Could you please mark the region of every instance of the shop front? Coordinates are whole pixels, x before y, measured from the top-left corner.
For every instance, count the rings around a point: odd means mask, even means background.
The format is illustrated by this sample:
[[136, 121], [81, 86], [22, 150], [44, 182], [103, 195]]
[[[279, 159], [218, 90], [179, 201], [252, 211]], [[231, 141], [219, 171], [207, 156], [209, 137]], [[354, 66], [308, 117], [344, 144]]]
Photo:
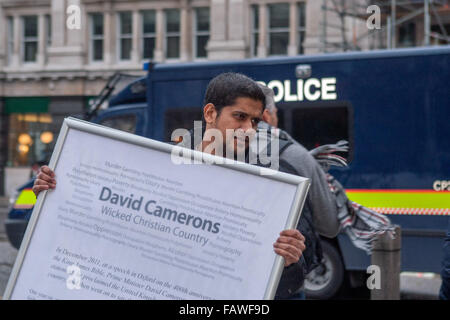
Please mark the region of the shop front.
[[17, 187], [28, 181], [37, 171], [42, 164], [48, 164], [64, 117], [78, 113], [83, 110], [83, 97], [5, 97], [3, 100], [3, 122], [7, 127], [7, 131], [2, 143], [7, 148], [1, 148], [7, 152], [2, 155], [4, 170], [3, 189], [6, 196], [12, 195]]

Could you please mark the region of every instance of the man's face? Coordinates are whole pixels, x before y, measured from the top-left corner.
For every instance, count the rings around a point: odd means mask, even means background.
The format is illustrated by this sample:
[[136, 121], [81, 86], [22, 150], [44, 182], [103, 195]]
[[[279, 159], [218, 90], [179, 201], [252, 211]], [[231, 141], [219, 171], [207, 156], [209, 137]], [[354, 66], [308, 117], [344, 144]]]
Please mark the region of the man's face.
[[[224, 152], [228, 152], [223, 155], [230, 154], [237, 155], [245, 152], [249, 145], [249, 138], [239, 134], [239, 132], [252, 136], [254, 135], [258, 122], [262, 119], [263, 106], [262, 102], [250, 98], [238, 97], [233, 105], [224, 107], [220, 110], [220, 115], [216, 115], [213, 120], [208, 123], [206, 129], [213, 128], [218, 129], [222, 134], [224, 145]], [[227, 136], [227, 130], [236, 133], [235, 136], [228, 134]]]

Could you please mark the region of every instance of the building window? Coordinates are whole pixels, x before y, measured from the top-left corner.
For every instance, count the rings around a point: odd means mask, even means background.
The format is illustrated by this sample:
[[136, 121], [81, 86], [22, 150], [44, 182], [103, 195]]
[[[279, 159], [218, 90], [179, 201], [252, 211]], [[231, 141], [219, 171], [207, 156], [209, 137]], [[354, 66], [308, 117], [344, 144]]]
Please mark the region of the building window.
[[142, 28], [143, 32], [142, 49], [143, 50], [142, 55], [143, 59], [154, 59], [154, 54], [156, 38], [156, 15], [154, 10], [142, 11]]
[[258, 5], [252, 5], [252, 10], [251, 8], [252, 16], [252, 28], [251, 45], [252, 55], [256, 57], [258, 52], [259, 36], [259, 9]]
[[30, 166], [36, 163], [48, 163], [56, 140], [57, 130], [53, 124], [53, 120], [50, 114], [42, 114], [26, 113], [24, 114], [11, 114], [9, 117], [9, 123], [10, 129], [8, 137], [8, 141], [9, 149], [7, 162], [9, 166]]
[[8, 151], [5, 150], [8, 166], [29, 166], [38, 161], [43, 161], [48, 163], [54, 145], [54, 141], [61, 124], [61, 123], [54, 124], [52, 117], [48, 112], [50, 99], [47, 97], [4, 97], [4, 113], [8, 120], [8, 124], [9, 130], [7, 140]]
[[199, 58], [207, 58], [207, 52], [206, 48], [210, 35], [210, 9], [207, 7], [200, 8], [195, 8], [195, 18], [194, 41], [194, 57]]
[[37, 58], [38, 42], [38, 21], [37, 16], [23, 16], [23, 46], [22, 44], [23, 51], [23, 62], [36, 62]]
[[118, 38], [119, 52], [119, 60], [131, 60], [132, 38], [132, 12], [120, 12], [118, 15], [119, 19], [118, 30], [119, 40]]
[[46, 15], [45, 18], [46, 25], [46, 29], [47, 35], [46, 33], [47, 41], [47, 45], [48, 47], [51, 46], [51, 28], [51, 17], [50, 15]]
[[104, 33], [103, 14], [95, 13], [90, 15], [91, 21], [90, 25], [91, 27], [90, 31], [91, 43], [91, 48], [90, 52], [92, 61], [103, 61], [103, 49]]
[[279, 4], [272, 4], [268, 6], [269, 10], [269, 55], [286, 55], [289, 39], [289, 4], [285, 3]]
[[28, 113], [24, 114], [10, 114], [9, 119], [10, 131], [8, 137], [9, 152], [8, 153], [8, 166], [30, 166], [37, 162], [48, 163], [54, 145], [56, 133], [51, 129], [54, 129], [52, 125], [53, 120], [50, 114], [39, 114]]
[[14, 22], [13, 17], [8, 17], [7, 20], [7, 54], [8, 64], [11, 64], [14, 51]]
[[306, 21], [305, 16], [306, 18], [306, 11], [305, 4], [306, 3], [302, 2], [298, 4], [298, 24], [299, 22], [298, 31], [298, 37], [299, 35], [298, 44], [298, 51], [299, 55], [304, 53], [304, 49], [303, 45], [305, 38], [306, 25]]
[[166, 42], [165, 44], [166, 58], [170, 59], [171, 58], [180, 58], [180, 11], [177, 9], [170, 9], [165, 11], [166, 23]]

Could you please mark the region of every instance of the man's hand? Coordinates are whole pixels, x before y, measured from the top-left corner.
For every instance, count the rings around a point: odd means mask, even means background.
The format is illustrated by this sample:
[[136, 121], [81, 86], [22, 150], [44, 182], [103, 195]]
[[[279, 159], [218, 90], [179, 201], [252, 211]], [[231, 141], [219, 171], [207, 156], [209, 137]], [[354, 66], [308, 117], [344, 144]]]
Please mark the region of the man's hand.
[[53, 189], [56, 187], [55, 173], [47, 166], [43, 165], [40, 169], [40, 171], [37, 176], [32, 189], [36, 196], [37, 197], [40, 192], [44, 190]]
[[274, 244], [274, 251], [285, 259], [285, 267], [297, 262], [300, 258], [302, 254], [306, 247], [305, 244], [305, 239], [303, 235], [296, 229], [292, 229], [288, 230], [285, 230], [280, 233], [280, 236]]

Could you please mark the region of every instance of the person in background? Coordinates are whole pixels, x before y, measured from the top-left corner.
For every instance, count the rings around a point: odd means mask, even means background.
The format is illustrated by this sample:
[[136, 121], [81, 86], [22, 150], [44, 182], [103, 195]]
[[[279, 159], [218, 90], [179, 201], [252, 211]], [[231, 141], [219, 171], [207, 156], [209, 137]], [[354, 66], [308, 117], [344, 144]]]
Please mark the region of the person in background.
[[[277, 138], [291, 142], [280, 154], [280, 160], [284, 161], [294, 168], [298, 175], [312, 180], [307, 199], [310, 205], [312, 212], [312, 216], [315, 228], [320, 235], [330, 238], [334, 238], [339, 233], [340, 225], [337, 216], [337, 210], [335, 197], [331, 192], [324, 172], [314, 157], [310, 154], [308, 150], [295, 140], [286, 132], [278, 127], [278, 118], [277, 114], [278, 110], [275, 104], [273, 90], [263, 84], [258, 84], [264, 92], [266, 99], [266, 106], [262, 117], [263, 121], [258, 122], [258, 131], [267, 130], [270, 134], [271, 138]], [[261, 139], [264, 138], [257, 136]]]
[[[278, 123], [277, 108], [275, 105], [273, 90], [261, 84], [258, 84], [264, 93], [266, 98], [266, 103], [262, 118], [263, 120], [258, 123], [257, 138], [253, 141], [252, 149], [260, 148], [258, 152], [265, 148], [270, 149], [274, 149], [271, 145], [275, 139], [278, 139], [280, 171], [286, 172], [308, 178], [310, 179], [311, 183], [302, 214], [301, 213], [299, 224], [299, 230], [307, 239], [305, 252], [303, 251], [305, 276], [321, 264], [323, 256], [320, 240], [320, 235], [331, 238], [335, 237], [338, 234], [340, 226], [337, 217], [337, 209], [334, 196], [331, 192], [326, 180], [325, 174], [318, 163], [302, 145], [296, 141], [286, 132], [278, 128]], [[300, 300], [307, 299], [304, 290], [304, 284], [295, 297]], [[282, 166], [289, 170], [281, 170]], [[255, 145], [257, 140], [258, 146]]]

